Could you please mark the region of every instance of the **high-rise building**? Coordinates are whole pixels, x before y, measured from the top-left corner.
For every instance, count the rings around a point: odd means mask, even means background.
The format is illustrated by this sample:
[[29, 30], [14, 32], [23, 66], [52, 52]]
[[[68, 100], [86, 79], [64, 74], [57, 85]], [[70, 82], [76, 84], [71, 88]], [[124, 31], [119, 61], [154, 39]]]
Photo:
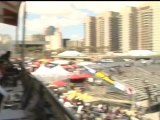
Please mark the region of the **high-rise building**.
[[96, 17], [96, 47], [98, 48], [102, 48], [100, 49], [104, 52], [109, 51], [118, 51], [119, 49], [119, 13], [110, 11], [107, 11], [107, 12], [100, 14]]
[[89, 16], [88, 15], [85, 19], [84, 28], [84, 32], [85, 30], [84, 35], [85, 33], [84, 37], [85, 41], [84, 39], [84, 47], [86, 47], [86, 51], [89, 51], [89, 49], [87, 49], [87, 47], [96, 46], [96, 21], [95, 17]]
[[63, 47], [67, 47], [67, 42], [71, 39], [67, 38], [64, 38], [63, 41]]
[[160, 2], [159, 2], [153, 1], [155, 2], [148, 2], [144, 4], [141, 5], [138, 10], [138, 16], [139, 22], [138, 26], [139, 32], [139, 49], [147, 50], [151, 50], [155, 52], [160, 52]]
[[56, 50], [60, 48], [63, 48], [63, 44], [61, 31], [60, 33], [58, 29], [57, 28], [54, 34], [55, 35], [49, 35], [45, 36], [46, 46], [45, 44], [45, 49], [48, 50]]
[[127, 6], [128, 7], [124, 7], [120, 12], [120, 37], [119, 35], [120, 39], [120, 48], [122, 52], [128, 52], [130, 50], [137, 50], [138, 48], [138, 33], [137, 29], [138, 31], [137, 16], [137, 9], [135, 7], [131, 7]]
[[54, 26], [50, 26], [46, 28], [44, 32], [45, 35], [53, 35], [56, 29]]
[[127, 52], [131, 50], [151, 50], [155, 52], [160, 52], [160, 2], [153, 1], [151, 2], [147, 2], [138, 7], [130, 7], [128, 6], [121, 10], [120, 13], [110, 11], [100, 14], [95, 17], [90, 17], [90, 16], [85, 19], [85, 34], [84, 45], [85, 47], [94, 46], [98, 48], [101, 52], [112, 51], [117, 51], [121, 50], [123, 52]]

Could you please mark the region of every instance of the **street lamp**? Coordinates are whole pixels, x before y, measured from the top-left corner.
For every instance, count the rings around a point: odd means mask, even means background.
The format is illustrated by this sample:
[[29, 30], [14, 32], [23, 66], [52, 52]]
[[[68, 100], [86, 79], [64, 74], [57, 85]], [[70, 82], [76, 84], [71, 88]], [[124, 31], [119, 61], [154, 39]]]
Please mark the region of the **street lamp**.
[[25, 37], [26, 27], [25, 29], [26, 25], [26, 2], [23, 2], [23, 28], [22, 32], [23, 30], [22, 37], [22, 43], [21, 52], [21, 56], [22, 62], [24, 62], [25, 52], [25, 48], [24, 50], [25, 46]]

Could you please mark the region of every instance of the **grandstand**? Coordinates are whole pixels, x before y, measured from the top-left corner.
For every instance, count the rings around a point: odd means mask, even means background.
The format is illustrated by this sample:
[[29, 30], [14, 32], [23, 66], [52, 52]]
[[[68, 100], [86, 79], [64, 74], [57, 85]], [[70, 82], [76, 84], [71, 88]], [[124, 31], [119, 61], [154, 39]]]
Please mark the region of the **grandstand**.
[[148, 100], [150, 104], [152, 104], [159, 101], [158, 95], [159, 97], [160, 93], [160, 80], [159, 76], [160, 74], [159, 69], [160, 71], [160, 65], [156, 64], [157, 65], [150, 64], [152, 65], [141, 66], [123, 67], [120, 68], [122, 72], [122, 74], [112, 74], [112, 77], [115, 78], [125, 84], [129, 86], [130, 86], [135, 89], [136, 93], [135, 94], [135, 101], [138, 102]]

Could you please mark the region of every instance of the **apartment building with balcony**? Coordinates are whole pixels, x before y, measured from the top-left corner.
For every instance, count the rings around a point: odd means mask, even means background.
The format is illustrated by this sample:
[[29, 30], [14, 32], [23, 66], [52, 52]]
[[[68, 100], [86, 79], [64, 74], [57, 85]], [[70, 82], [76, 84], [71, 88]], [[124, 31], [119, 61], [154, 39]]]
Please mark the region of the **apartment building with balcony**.
[[138, 22], [139, 42], [139, 49], [147, 50], [151, 50], [155, 52], [160, 52], [160, 2], [152, 1], [154, 2], [148, 2], [146, 3], [141, 5], [138, 9], [138, 21], [139, 23]]
[[119, 30], [120, 34], [119, 38], [120, 40], [120, 48], [122, 52], [127, 52], [131, 50], [137, 50], [138, 48], [138, 30], [137, 9], [134, 7], [127, 6], [123, 8], [120, 12], [120, 19], [119, 23], [120, 22], [119, 26], [120, 28], [120, 32]]
[[109, 11], [105, 12], [96, 16], [96, 46], [99, 50], [100, 48], [100, 52], [115, 51], [118, 51], [119, 49], [119, 13], [117, 12], [116, 12]]
[[95, 47], [96, 45], [96, 18], [92, 16], [88, 16], [85, 18], [84, 25], [84, 47], [86, 48], [85, 51], [88, 52], [89, 52], [89, 49], [86, 47], [91, 47], [91, 46]]

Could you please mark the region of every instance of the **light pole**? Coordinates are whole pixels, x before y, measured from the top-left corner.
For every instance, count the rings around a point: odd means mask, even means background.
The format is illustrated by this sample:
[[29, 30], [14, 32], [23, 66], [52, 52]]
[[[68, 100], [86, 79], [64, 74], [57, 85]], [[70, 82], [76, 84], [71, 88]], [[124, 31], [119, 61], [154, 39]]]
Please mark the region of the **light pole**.
[[22, 2], [24, 3], [23, 8], [23, 21], [22, 25], [23, 23], [22, 37], [22, 41], [21, 52], [21, 56], [22, 62], [24, 62], [25, 52], [25, 39], [26, 27], [25, 29], [26, 25], [26, 2]]

